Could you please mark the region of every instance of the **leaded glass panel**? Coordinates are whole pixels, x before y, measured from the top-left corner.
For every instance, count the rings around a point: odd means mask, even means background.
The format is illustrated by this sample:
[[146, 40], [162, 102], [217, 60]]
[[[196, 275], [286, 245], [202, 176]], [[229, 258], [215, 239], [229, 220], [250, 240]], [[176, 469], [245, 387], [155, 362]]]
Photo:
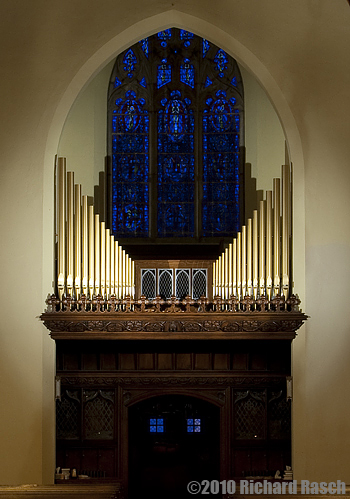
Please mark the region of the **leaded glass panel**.
[[173, 294], [173, 270], [171, 269], [158, 269], [158, 294], [164, 299], [169, 299]]
[[198, 299], [202, 296], [207, 296], [207, 269], [193, 269], [192, 278], [192, 295], [193, 299]]
[[151, 299], [155, 298], [156, 294], [156, 270], [154, 269], [142, 269], [141, 274], [141, 295], [145, 295], [147, 299]]
[[243, 144], [242, 128], [243, 96], [242, 79], [236, 62], [222, 49], [188, 31], [171, 28], [141, 40], [118, 56], [111, 77], [109, 92], [109, 142], [108, 153], [111, 159], [109, 220], [114, 235], [120, 240], [134, 238], [150, 238], [154, 241], [178, 238], [187, 238], [200, 243], [203, 237], [217, 238], [234, 236], [240, 225], [240, 148]]
[[175, 280], [175, 293], [176, 297], [180, 299], [184, 299], [187, 295], [190, 295], [190, 270], [188, 269], [176, 269]]

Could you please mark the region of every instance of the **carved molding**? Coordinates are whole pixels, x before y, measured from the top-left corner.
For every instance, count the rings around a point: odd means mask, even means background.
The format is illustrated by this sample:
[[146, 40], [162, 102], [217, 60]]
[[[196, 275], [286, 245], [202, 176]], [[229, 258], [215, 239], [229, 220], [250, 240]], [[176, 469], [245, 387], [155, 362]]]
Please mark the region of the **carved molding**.
[[[285, 377], [248, 377], [230, 377], [226, 376], [218, 377], [204, 377], [198, 376], [188, 377], [144, 377], [140, 376], [134, 377], [102, 377], [86, 376], [82, 377], [74, 376], [61, 376], [61, 381], [62, 385], [87, 386], [102, 386], [114, 387], [121, 386], [125, 388], [139, 387], [141, 386], [158, 388], [161, 387], [215, 387], [244, 386], [281, 386], [285, 381]], [[125, 394], [129, 393], [127, 390]]]
[[118, 319], [106, 320], [81, 320], [77, 317], [74, 318], [70, 317], [58, 319], [46, 319], [43, 314], [44, 325], [52, 332], [83, 332], [87, 331], [116, 332], [196, 332], [249, 332], [294, 332], [300, 328], [306, 317], [283, 319], [280, 318], [263, 320], [252, 319], [234, 320], [195, 320], [167, 320], [157, 321], [135, 320], [122, 320]]

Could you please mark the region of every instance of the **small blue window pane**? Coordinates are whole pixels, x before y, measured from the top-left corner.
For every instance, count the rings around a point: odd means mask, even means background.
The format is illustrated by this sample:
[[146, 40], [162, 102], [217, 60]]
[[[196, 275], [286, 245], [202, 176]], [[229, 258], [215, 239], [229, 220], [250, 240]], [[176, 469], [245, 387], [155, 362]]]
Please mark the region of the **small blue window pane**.
[[209, 77], [206, 77], [205, 85], [204, 85], [206, 89], [208, 86], [209, 86], [213, 83], [212, 80], [211, 81]]
[[156, 419], [150, 419], [150, 424], [152, 425], [156, 425]]
[[206, 55], [210, 47], [210, 46], [209, 42], [205, 39], [203, 39], [202, 42], [202, 56], [204, 59]]
[[200, 425], [201, 424], [201, 420], [199, 419], [195, 419], [194, 422], [195, 425]]
[[219, 49], [215, 56], [214, 61], [216, 65], [215, 68], [218, 73], [219, 77], [223, 77], [224, 76], [224, 72], [227, 68], [228, 61], [227, 54], [221, 49]]
[[195, 73], [194, 66], [191, 64], [189, 59], [185, 59], [183, 64], [181, 64], [180, 69], [180, 80], [183, 84], [184, 83], [192, 88], [194, 88], [194, 77]]
[[154, 433], [153, 432], [155, 433], [157, 429], [156, 426], [150, 426], [150, 432]]
[[162, 432], [163, 434], [164, 430], [164, 427], [162, 426], [157, 426], [157, 432]]
[[193, 433], [194, 431], [194, 430], [193, 426], [187, 426], [187, 432], [189, 433]]
[[171, 37], [171, 29], [167, 29], [167, 30], [162, 31], [158, 33], [158, 37], [161, 41], [161, 45], [164, 49], [167, 45], [167, 39], [168, 41]]
[[139, 42], [143, 51], [147, 58], [148, 58], [149, 54], [149, 40], [150, 39], [146, 38], [144, 39], [143, 39]]
[[193, 425], [194, 424], [194, 420], [192, 419], [187, 419], [187, 424], [189, 425]]
[[234, 85], [232, 86], [237, 87], [237, 78], [235, 77], [233, 77], [231, 81], [231, 85]]
[[172, 74], [172, 69], [170, 64], [167, 64], [167, 60], [163, 59], [161, 65], [158, 65], [157, 70], [157, 87], [159, 88], [171, 82]]
[[201, 432], [201, 427], [199, 426], [195, 426], [194, 428], [194, 432], [198, 433]]
[[184, 45], [187, 49], [190, 45], [191, 41], [192, 40], [194, 36], [193, 33], [189, 32], [185, 30], [180, 30], [180, 39], [184, 41]]
[[132, 49], [129, 49], [125, 54], [123, 60], [124, 67], [124, 71], [128, 73], [128, 78], [132, 78], [136, 63], [137, 63], [137, 59]]
[[118, 77], [116, 77], [115, 80], [114, 84], [114, 88], [116, 88], [122, 84], [122, 83]]
[[145, 77], [143, 77], [139, 83], [141, 83], [139, 84], [145, 88], [147, 88], [147, 83]]
[[164, 419], [157, 419], [157, 425], [163, 425]]

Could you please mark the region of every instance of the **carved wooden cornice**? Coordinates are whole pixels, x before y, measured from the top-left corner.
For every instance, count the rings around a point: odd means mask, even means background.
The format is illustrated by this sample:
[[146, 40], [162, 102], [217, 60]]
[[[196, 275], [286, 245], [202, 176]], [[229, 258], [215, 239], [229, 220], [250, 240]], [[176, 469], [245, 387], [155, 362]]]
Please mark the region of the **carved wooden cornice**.
[[173, 297], [167, 301], [158, 297], [154, 300], [147, 300], [143, 296], [139, 301], [128, 297], [124, 300], [118, 300], [114, 297], [105, 300], [98, 296], [90, 300], [83, 296], [77, 301], [70, 297], [65, 297], [61, 303], [54, 295], [47, 300], [48, 310], [40, 316], [54, 339], [256, 339], [293, 339], [297, 331], [308, 317], [297, 309], [300, 302], [294, 295], [285, 301], [283, 297], [278, 296], [269, 301], [262, 296], [255, 300], [249, 296], [239, 301], [233, 296], [225, 301], [218, 296], [211, 302], [205, 298], [194, 300], [188, 297], [181, 301]]
[[280, 386], [285, 384], [285, 376], [230, 376], [226, 373], [221, 376], [199, 376], [191, 373], [191, 376], [159, 376], [159, 374], [152, 376], [127, 376], [123, 375], [109, 376], [85, 376], [67, 375], [66, 373], [60, 377], [62, 386], [107, 387], [115, 387], [119, 386], [132, 388], [145, 387], [151, 388], [178, 387], [196, 387], [200, 388], [233, 387], [251, 387]]

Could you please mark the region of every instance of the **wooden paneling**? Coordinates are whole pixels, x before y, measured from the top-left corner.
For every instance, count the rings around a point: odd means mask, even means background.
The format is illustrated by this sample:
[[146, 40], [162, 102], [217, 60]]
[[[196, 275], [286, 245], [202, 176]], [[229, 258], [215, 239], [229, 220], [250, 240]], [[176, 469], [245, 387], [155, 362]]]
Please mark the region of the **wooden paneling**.
[[135, 370], [136, 368], [136, 363], [135, 354], [131, 353], [120, 353], [119, 356], [119, 365], [121, 370]]
[[211, 354], [209, 353], [196, 353], [195, 356], [195, 369], [198, 370], [208, 370], [212, 369], [211, 362]]
[[171, 353], [159, 353], [157, 357], [158, 357], [158, 369], [161, 370], [172, 370], [173, 368], [173, 354]]
[[176, 369], [179, 370], [188, 370], [192, 369], [192, 355], [189, 353], [177, 353], [176, 356]]
[[214, 361], [213, 366], [214, 370], [228, 370], [229, 368], [230, 354], [228, 353], [215, 353], [213, 354], [214, 358]]
[[155, 368], [155, 354], [151, 353], [140, 353], [142, 354], [138, 354], [138, 359], [137, 366], [138, 364], [138, 369], [143, 370], [154, 370]]

